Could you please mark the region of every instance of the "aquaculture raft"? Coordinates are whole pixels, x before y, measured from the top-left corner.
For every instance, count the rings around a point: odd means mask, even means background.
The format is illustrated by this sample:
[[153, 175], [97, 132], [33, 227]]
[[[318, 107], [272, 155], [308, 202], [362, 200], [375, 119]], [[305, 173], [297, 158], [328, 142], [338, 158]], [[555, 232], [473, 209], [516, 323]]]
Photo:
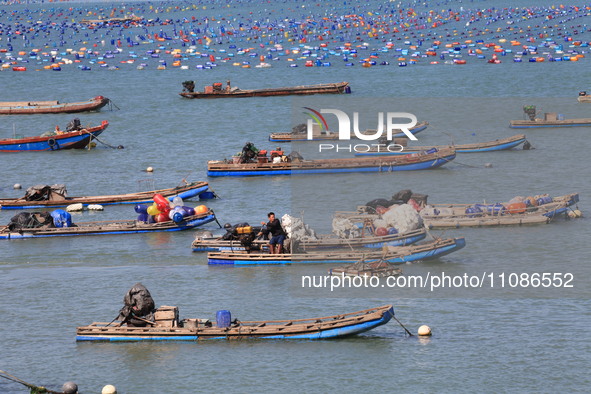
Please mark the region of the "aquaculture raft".
[[59, 103], [59, 101], [36, 101], [14, 102], [0, 102], [0, 115], [7, 115], [16, 114], [20, 115], [25, 114], [37, 114], [60, 113], [75, 113], [80, 112], [95, 111], [107, 105], [111, 101], [107, 98], [102, 96], [97, 96], [93, 98], [82, 102], [63, 103]]
[[289, 175], [319, 174], [328, 173], [377, 172], [405, 171], [433, 169], [446, 164], [453, 160], [456, 155], [454, 148], [447, 148], [431, 153], [422, 153], [390, 157], [378, 157], [331, 159], [307, 160], [275, 163], [271, 162], [231, 163], [224, 161], [208, 161], [208, 176], [214, 177], [229, 176]]
[[157, 223], [147, 223], [133, 220], [123, 221], [111, 221], [79, 222], [71, 227], [50, 227], [28, 228], [10, 231], [7, 226], [0, 227], [0, 239], [22, 239], [52, 237], [91, 235], [122, 234], [143, 233], [160, 232], [181, 231], [194, 228], [216, 220], [215, 214], [210, 210], [203, 214], [185, 217], [181, 222], [177, 223], [173, 221], [169, 221]]
[[[453, 145], [457, 153], [473, 153], [498, 151], [511, 149], [527, 142], [525, 134], [520, 134], [510, 137], [487, 142]], [[434, 149], [438, 150], [446, 148], [450, 146], [420, 146], [410, 147], [406, 146], [402, 150], [392, 148], [390, 152], [387, 147], [381, 147], [372, 149], [366, 152], [361, 152], [355, 153], [356, 156], [395, 155], [402, 155], [410, 153], [425, 152]]]
[[190, 319], [184, 320], [177, 326], [167, 327], [160, 326], [136, 327], [118, 327], [109, 323], [96, 322], [76, 329], [76, 341], [109, 341], [113, 342], [130, 341], [194, 341], [210, 339], [221, 339], [234, 340], [254, 338], [265, 339], [324, 339], [345, 337], [359, 334], [388, 323], [394, 315], [393, 305], [386, 305], [380, 307], [349, 313], [325, 317], [306, 319], [254, 321], [235, 321], [228, 327], [219, 327], [211, 323], [201, 323], [199, 319], [192, 319], [194, 327], [187, 327]]
[[179, 94], [183, 97], [194, 99], [207, 98], [205, 99], [218, 98], [228, 98], [251, 97], [274, 96], [301, 95], [326, 94], [339, 94], [347, 92], [348, 82], [311, 85], [306, 85], [291, 87], [270, 88], [264, 89], [243, 90], [235, 88], [230, 90], [221, 89], [216, 89], [218, 86], [214, 84], [214, 88], [209, 91], [199, 92], [183, 92]]
[[367, 262], [382, 261], [393, 263], [401, 263], [438, 258], [463, 248], [465, 244], [465, 238], [453, 238], [451, 239], [439, 239], [422, 244], [414, 244], [409, 246], [395, 247], [386, 247], [380, 252], [367, 252], [358, 250], [348, 251], [335, 251], [281, 254], [234, 252], [208, 252], [208, 265], [256, 265], [289, 264], [346, 263], [352, 263], [363, 259]]
[[98, 126], [91, 127], [78, 130], [68, 131], [62, 133], [49, 136], [41, 136], [20, 138], [4, 139], [0, 140], [0, 152], [42, 151], [53, 151], [69, 149], [84, 149], [91, 141], [97, 137], [108, 127], [109, 123], [105, 120]]
[[43, 207], [50, 207], [55, 208], [60, 207], [64, 207], [71, 204], [81, 203], [85, 206], [92, 204], [110, 205], [121, 204], [152, 203], [154, 194], [159, 194], [167, 198], [171, 201], [176, 196], [187, 199], [197, 196], [209, 190], [209, 186], [207, 182], [192, 182], [184, 185], [172, 188], [132, 193], [116, 195], [88, 196], [74, 197], [65, 197], [57, 199], [34, 201], [27, 201], [25, 197], [13, 199], [0, 199], [0, 209], [33, 209]]

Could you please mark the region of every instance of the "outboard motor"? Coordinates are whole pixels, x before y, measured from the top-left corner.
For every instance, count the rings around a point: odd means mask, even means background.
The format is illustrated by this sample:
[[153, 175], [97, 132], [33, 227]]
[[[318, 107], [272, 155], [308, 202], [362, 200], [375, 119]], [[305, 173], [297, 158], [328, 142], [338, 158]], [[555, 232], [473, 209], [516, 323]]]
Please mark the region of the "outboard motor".
[[533, 121], [535, 120], [536, 112], [536, 107], [532, 105], [528, 106], [524, 106], [523, 109], [524, 113], [528, 116], [531, 121]]
[[185, 80], [182, 84], [183, 88], [183, 92], [189, 92], [193, 93], [194, 91], [195, 85], [194, 81], [190, 80], [186, 81]]

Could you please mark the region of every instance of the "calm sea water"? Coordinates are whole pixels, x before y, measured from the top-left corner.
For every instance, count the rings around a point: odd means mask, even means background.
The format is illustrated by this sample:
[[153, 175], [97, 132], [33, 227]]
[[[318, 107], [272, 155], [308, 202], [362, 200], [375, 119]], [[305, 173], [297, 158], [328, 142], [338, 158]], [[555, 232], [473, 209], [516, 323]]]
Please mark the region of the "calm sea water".
[[[59, 390], [64, 381], [76, 381], [83, 393], [99, 392], [104, 385], [113, 384], [123, 393], [303, 391], [307, 392], [364, 391], [464, 392], [485, 391], [586, 391], [591, 382], [586, 371], [591, 352], [588, 329], [591, 322], [588, 251], [589, 219], [565, 220], [561, 218], [548, 225], [510, 228], [447, 230], [432, 235], [466, 237], [467, 247], [438, 261], [402, 266], [405, 275], [495, 275], [517, 273], [572, 273], [574, 288], [533, 289], [516, 286], [425, 290], [383, 288], [307, 289], [300, 286], [303, 275], [325, 275], [330, 266], [234, 267], [208, 267], [205, 255], [191, 253], [190, 245], [197, 232], [3, 241], [0, 245], [0, 340], [0, 368], [25, 380]], [[118, 71], [1, 72], [0, 100], [55, 99], [74, 102], [98, 95], [109, 96], [120, 110], [75, 115], [86, 125], [108, 120], [111, 124], [100, 140], [126, 148], [117, 150], [100, 147], [90, 151], [2, 154], [0, 196], [17, 198], [25, 192], [11, 186], [65, 183], [71, 196], [122, 193], [147, 187], [173, 187], [183, 180], [208, 180], [221, 199], [206, 202], [215, 210], [221, 223], [264, 220], [268, 211], [299, 216], [320, 232], [330, 232], [332, 211], [351, 209], [374, 198], [387, 197], [404, 188], [429, 195], [430, 203], [506, 201], [517, 195], [581, 193], [580, 209], [588, 215], [591, 191], [588, 161], [588, 128], [524, 130], [535, 150], [458, 156], [454, 162], [438, 170], [417, 172], [238, 179], [207, 179], [206, 160], [228, 158], [250, 140], [260, 148], [273, 148], [266, 140], [271, 131], [288, 130], [303, 117], [303, 108], [348, 108], [374, 106], [378, 110], [408, 111], [431, 123], [419, 136], [418, 144], [469, 143], [508, 137], [520, 131], [508, 128], [509, 120], [522, 118], [522, 105], [536, 105], [541, 111], [561, 113], [570, 118], [591, 117], [591, 105], [576, 102], [578, 90], [590, 89], [588, 58], [576, 63], [512, 63], [509, 58], [501, 65], [472, 62], [464, 66], [432, 65], [370, 67], [290, 68], [284, 65], [263, 69], [244, 69], [227, 65], [208, 70], [139, 70], [123, 67]], [[178, 305], [183, 317], [214, 318], [217, 310], [228, 309], [241, 320], [300, 318], [331, 315], [392, 303], [401, 321], [414, 333], [422, 323], [432, 326], [435, 335], [429, 339], [408, 338], [395, 321], [356, 338], [333, 341], [247, 341], [243, 342], [76, 344], [75, 327], [95, 321], [110, 321], [118, 313], [125, 292], [138, 281], [147, 286], [158, 305]], [[298, 98], [261, 98], [238, 100], [186, 100], [179, 97], [182, 80], [194, 79], [199, 86], [230, 79], [235, 86], [251, 88], [348, 81], [354, 90], [351, 96]], [[72, 120], [72, 115], [3, 116], [0, 120], [0, 139], [17, 134], [36, 135]], [[74, 221], [134, 218], [133, 206], [115, 206], [102, 212], [74, 214]], [[24, 392], [22, 386], [0, 380], [0, 393]], [[0, 223], [7, 223], [16, 211], [0, 211]], [[314, 148], [293, 144], [306, 155], [318, 155]], [[218, 225], [210, 224], [204, 228], [214, 232]], [[476, 2], [480, 7], [498, 3]]]

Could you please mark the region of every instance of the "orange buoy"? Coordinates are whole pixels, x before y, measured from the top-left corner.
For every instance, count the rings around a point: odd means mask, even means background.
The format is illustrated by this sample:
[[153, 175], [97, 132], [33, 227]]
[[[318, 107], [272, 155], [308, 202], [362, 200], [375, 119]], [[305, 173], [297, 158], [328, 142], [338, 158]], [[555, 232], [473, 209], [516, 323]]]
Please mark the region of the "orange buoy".
[[515, 214], [524, 213], [526, 210], [526, 203], [524, 202], [517, 202], [515, 203], [511, 203], [506, 206], [507, 210], [510, 214]]
[[195, 208], [195, 214], [203, 214], [207, 212], [208, 210], [207, 206], [203, 205], [200, 205]]

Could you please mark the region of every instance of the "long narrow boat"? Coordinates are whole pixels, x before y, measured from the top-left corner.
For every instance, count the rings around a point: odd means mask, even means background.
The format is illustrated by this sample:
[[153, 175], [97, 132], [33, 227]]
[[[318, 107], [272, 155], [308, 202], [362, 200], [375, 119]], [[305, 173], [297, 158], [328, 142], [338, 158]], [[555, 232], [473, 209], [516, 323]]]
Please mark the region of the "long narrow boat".
[[[540, 224], [550, 223], [556, 217], [567, 212], [569, 208], [579, 202], [579, 193], [573, 193], [552, 198], [547, 197], [547, 202], [536, 206], [532, 205], [516, 209], [510, 203], [480, 204], [430, 204], [431, 209], [427, 210], [423, 209], [421, 213], [425, 227], [432, 229], [438, 229], [468, 227], [483, 227]], [[335, 217], [346, 217], [353, 221], [360, 221], [379, 217], [372, 208], [360, 206], [357, 212], [336, 212]], [[481, 205], [477, 212], [472, 210], [477, 205]]]
[[0, 152], [42, 151], [53, 151], [69, 149], [83, 149], [94, 139], [100, 135], [109, 125], [108, 121], [104, 120], [101, 125], [77, 130], [64, 132], [59, 134], [44, 136], [4, 139], [0, 139]]
[[209, 190], [209, 186], [207, 182], [191, 182], [177, 187], [164, 189], [140, 192], [116, 195], [65, 197], [59, 199], [55, 199], [36, 201], [28, 201], [26, 197], [16, 198], [0, 199], [0, 209], [34, 209], [42, 207], [50, 207], [52, 208], [65, 207], [71, 204], [81, 203], [84, 207], [93, 204], [110, 205], [123, 204], [152, 203], [154, 194], [159, 194], [171, 201], [174, 197], [178, 196], [185, 200], [199, 195]]
[[423, 153], [389, 157], [378, 157], [308, 160], [274, 163], [270, 162], [262, 163], [233, 163], [226, 161], [208, 161], [208, 176], [214, 177], [231, 176], [287, 175], [319, 174], [328, 173], [373, 172], [386, 172], [433, 169], [448, 163], [454, 159], [456, 155], [454, 148], [446, 148], [429, 154]]
[[547, 113], [544, 119], [538, 118], [534, 120], [510, 120], [510, 128], [532, 128], [555, 127], [564, 127], [587, 126], [591, 126], [591, 118], [567, 119], [561, 119], [554, 114]]
[[124, 234], [181, 231], [191, 229], [216, 220], [214, 212], [210, 210], [202, 214], [185, 217], [181, 222], [177, 223], [170, 221], [155, 223], [147, 223], [135, 220], [121, 221], [110, 221], [80, 222], [71, 227], [49, 227], [29, 228], [10, 231], [7, 226], [0, 227], [0, 239], [21, 239], [70, 236], [92, 235]]
[[[298, 243], [297, 250], [306, 250], [365, 247], [366, 248], [381, 248], [384, 246], [404, 246], [413, 244], [426, 238], [426, 229], [420, 229], [402, 234], [395, 234], [383, 236], [370, 236], [348, 239], [339, 238], [332, 236], [328, 236], [320, 237], [316, 240], [309, 240]], [[193, 252], [228, 251], [244, 251], [245, 249], [238, 240], [224, 240], [218, 237], [214, 238], [209, 238], [197, 237], [192, 244], [192, 248]], [[264, 250], [267, 246], [269, 240], [257, 240], [253, 243], [257, 249]]]
[[0, 102], [0, 115], [7, 115], [16, 114], [20, 115], [25, 114], [37, 114], [60, 113], [72, 113], [92, 111], [96, 111], [105, 106], [111, 101], [107, 98], [102, 96], [97, 96], [88, 100], [80, 102], [64, 103], [59, 103], [59, 101], [35, 101], [13, 102]]
[[[331, 132], [313, 135], [311, 140], [307, 138], [307, 132], [299, 133], [292, 133], [272, 133], [269, 137], [269, 141], [274, 142], [285, 142], [308, 141], [339, 140], [339, 134], [335, 132]], [[413, 136], [426, 129], [429, 124], [427, 121], [423, 121], [408, 130]], [[407, 134], [401, 132], [393, 134], [393, 138], [405, 138]], [[369, 130], [364, 133], [375, 134], [377, 130]], [[356, 138], [355, 134], [351, 133], [351, 138]]]
[[387, 246], [380, 252], [369, 252], [357, 250], [349, 251], [334, 251], [280, 254], [233, 252], [208, 252], [208, 264], [213, 265], [266, 265], [289, 264], [309, 264], [330, 263], [334, 264], [347, 263], [352, 263], [363, 259], [367, 262], [384, 261], [391, 263], [403, 263], [438, 258], [463, 248], [465, 244], [465, 238], [454, 238], [450, 239], [439, 239], [422, 244], [415, 244], [407, 246], [395, 247]]
[[342, 94], [350, 91], [348, 82], [334, 83], [288, 87], [271, 88], [263, 89], [243, 90], [235, 88], [229, 90], [219, 89], [222, 84], [210, 86], [213, 89], [207, 89], [203, 92], [181, 92], [180, 95], [186, 98], [196, 99], [205, 98], [209, 99], [214, 98], [229, 98], [250, 97], [273, 96], [302, 95], [325, 94]]
[[[457, 153], [473, 153], [497, 151], [512, 149], [526, 142], [526, 137], [524, 134], [520, 134], [510, 137], [487, 142], [466, 144], [453, 145]], [[370, 149], [366, 152], [358, 152], [354, 154], [357, 156], [372, 156], [397, 155], [401, 155], [410, 153], [425, 152], [432, 149], [443, 149], [447, 146], [423, 146], [405, 147], [401, 150], [400, 146], [389, 149], [387, 146]]]
[[173, 321], [170, 327], [155, 324], [144, 327], [119, 326], [109, 323], [95, 322], [87, 326], [77, 327], [76, 334], [76, 341], [107, 341], [111, 342], [134, 341], [197, 341], [209, 339], [219, 339], [234, 340], [254, 338], [263, 339], [319, 339], [340, 338], [360, 334], [389, 322], [394, 315], [392, 304], [350, 313], [331, 316], [307, 319], [276, 320], [258, 321], [234, 321], [227, 327], [220, 327], [208, 320], [198, 319], [185, 319], [179, 322]]

